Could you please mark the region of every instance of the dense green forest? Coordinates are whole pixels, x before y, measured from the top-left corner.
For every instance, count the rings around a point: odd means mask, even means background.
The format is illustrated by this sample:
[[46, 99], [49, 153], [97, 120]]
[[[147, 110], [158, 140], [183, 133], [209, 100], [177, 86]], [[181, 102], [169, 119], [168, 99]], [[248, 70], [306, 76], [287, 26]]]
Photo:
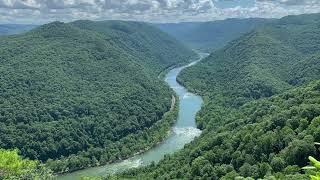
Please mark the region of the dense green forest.
[[220, 179], [233, 179], [238, 176], [258, 178], [273, 176], [277, 179], [282, 179], [286, 175], [288, 179], [308, 179], [308, 176], [300, 175], [301, 167], [307, 165], [309, 155], [320, 156], [314, 144], [314, 140], [319, 140], [320, 110], [320, 82], [318, 81], [301, 88], [298, 88], [274, 97], [250, 102], [236, 109], [216, 106], [205, 118], [210, 119], [207, 127], [199, 138], [189, 144], [181, 151], [172, 156], [167, 156], [159, 164], [145, 168], [132, 171], [124, 176], [134, 176], [141, 179], [147, 178], [158, 179], [198, 179]]
[[90, 21], [85, 21], [82, 20], [71, 23], [80, 28], [96, 31], [106, 36], [106, 37], [110, 42], [112, 40], [114, 46], [118, 48], [122, 49], [134, 56], [137, 57], [137, 61], [147, 67], [146, 69], [158, 74], [165, 69], [175, 65], [183, 64], [191, 58], [185, 58], [190, 56], [194, 56], [194, 54], [191, 54], [189, 49], [185, 48], [185, 46], [175, 39], [163, 32], [152, 26], [141, 22], [107, 21], [96, 22]]
[[319, 147], [313, 143], [320, 142], [319, 130], [320, 114], [320, 66], [319, 62], [320, 38], [320, 14], [311, 15], [288, 16], [256, 29], [233, 41], [223, 48], [215, 52], [198, 64], [185, 70], [178, 76], [178, 80], [190, 90], [203, 96], [205, 100], [205, 105], [199, 113], [197, 119], [197, 126], [203, 130], [202, 135], [189, 144], [182, 150], [170, 156], [166, 156], [159, 164], [127, 172], [120, 176], [125, 177], [131, 177], [161, 179], [232, 179], [236, 177], [247, 177], [273, 179], [310, 179], [301, 168], [309, 164], [308, 155], [319, 159], [320, 154]]
[[223, 47], [229, 42], [252, 30], [256, 27], [262, 26], [272, 20], [267, 19], [255, 18], [249, 18], [247, 19], [229, 19], [216, 21], [202, 22], [188, 22], [176, 23], [158, 24], [154, 24], [159, 28], [183, 42], [191, 48], [203, 51], [204, 52], [211, 52], [218, 49]]
[[0, 24], [0, 35], [8, 35], [17, 34], [29, 31], [34, 28], [36, 27], [36, 25], [32, 25], [16, 24]]
[[[23, 156], [44, 162], [56, 172], [69, 171], [122, 159], [142, 150], [149, 148], [163, 139], [166, 135], [177, 114], [177, 107], [168, 113], [172, 105], [173, 92], [157, 75], [167, 67], [191, 61], [196, 55], [175, 40], [150, 25], [143, 23], [112, 21], [99, 22], [79, 21], [72, 23], [55, 22], [41, 26], [24, 34], [0, 37], [0, 147], [7, 149], [18, 148]], [[151, 53], [157, 50], [157, 54]], [[90, 29], [86, 24], [90, 24]]]

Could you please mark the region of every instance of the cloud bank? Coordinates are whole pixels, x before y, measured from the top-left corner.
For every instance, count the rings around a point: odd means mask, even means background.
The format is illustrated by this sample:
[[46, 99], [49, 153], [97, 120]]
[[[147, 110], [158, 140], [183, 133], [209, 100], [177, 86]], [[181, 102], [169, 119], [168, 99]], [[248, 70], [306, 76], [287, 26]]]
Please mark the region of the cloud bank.
[[[168, 22], [191, 21], [206, 21], [229, 18], [265, 17], [266, 18], [276, 18], [292, 14], [313, 13], [320, 12], [320, 0], [0, 0], [0, 23], [30, 23], [39, 24], [57, 20], [66, 22], [81, 19], [100, 20], [113, 19], [132, 20], [154, 22]], [[229, 6], [223, 6], [224, 4]]]

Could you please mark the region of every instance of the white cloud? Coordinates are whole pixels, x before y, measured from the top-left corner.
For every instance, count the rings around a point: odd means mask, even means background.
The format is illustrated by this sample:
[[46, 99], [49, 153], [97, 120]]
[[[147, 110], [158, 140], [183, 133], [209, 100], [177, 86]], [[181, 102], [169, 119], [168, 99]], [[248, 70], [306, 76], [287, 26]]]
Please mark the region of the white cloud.
[[[146, 21], [168, 22], [179, 21], [205, 21], [228, 18], [235, 17], [280, 17], [291, 14], [311, 13], [320, 12], [320, 0], [244, 0], [247, 2], [252, 2], [252, 6], [242, 6], [238, 4], [243, 0], [0, 0], [0, 23], [43, 23], [54, 20], [69, 21], [80, 19], [90, 19], [94, 20], [115, 19]], [[214, 5], [219, 1], [220, 4], [226, 1], [230, 4], [230, 1], [236, 1], [238, 6], [225, 8], [220, 8]]]

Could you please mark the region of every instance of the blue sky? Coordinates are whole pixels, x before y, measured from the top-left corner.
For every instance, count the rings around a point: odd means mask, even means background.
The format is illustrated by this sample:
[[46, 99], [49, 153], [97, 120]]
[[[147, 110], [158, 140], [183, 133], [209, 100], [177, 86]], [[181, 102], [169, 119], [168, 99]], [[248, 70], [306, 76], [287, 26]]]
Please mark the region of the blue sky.
[[244, 18], [253, 17], [276, 18], [282, 17], [288, 15], [294, 14], [315, 13], [320, 12], [320, 0], [0, 0], [0, 23], [27, 23], [40, 24], [56, 20], [68, 22], [80, 19], [101, 20], [115, 19], [154, 22], [169, 22], [192, 21], [209, 21], [230, 18]]

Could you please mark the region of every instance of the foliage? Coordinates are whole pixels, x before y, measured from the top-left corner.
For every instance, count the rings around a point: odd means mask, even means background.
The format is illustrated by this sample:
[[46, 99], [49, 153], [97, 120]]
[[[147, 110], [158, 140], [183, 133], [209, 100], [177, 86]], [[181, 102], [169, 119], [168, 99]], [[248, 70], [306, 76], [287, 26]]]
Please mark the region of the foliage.
[[108, 39], [114, 41], [113, 45], [124, 50], [137, 58], [136, 59], [139, 63], [143, 64], [146, 69], [158, 74], [165, 69], [175, 66], [179, 65], [184, 64], [197, 55], [193, 53], [181, 43], [165, 33], [150, 25], [145, 23], [140, 22], [116, 21], [104, 21], [96, 22], [79, 20], [72, 23], [73, 25], [83, 29], [96, 31], [105, 35]]
[[18, 154], [18, 150], [8, 150], [0, 149], [0, 179], [53, 179], [53, 177], [52, 172], [41, 165], [38, 161], [28, 160], [29, 159], [24, 159], [19, 155]]
[[319, 180], [320, 178], [320, 162], [316, 160], [316, 159], [311, 156], [308, 157], [308, 158], [310, 162], [313, 165], [311, 166], [307, 166], [302, 169], [306, 170], [308, 173], [309, 174], [313, 174], [311, 175], [310, 176], [311, 180]]
[[[0, 88], [0, 147], [7, 149], [18, 148], [23, 156], [45, 162], [55, 171], [69, 171], [77, 169], [106, 163], [128, 157], [157, 143], [166, 136], [174, 117], [164, 118], [164, 114], [170, 110], [173, 91], [161, 80], [157, 78], [158, 73], [170, 66], [189, 61], [196, 54], [173, 41], [169, 41], [170, 37], [153, 43], [154, 38], [160, 31], [143, 23], [107, 21], [102, 23], [97, 22], [97, 27], [89, 30], [76, 23], [67, 23], [55, 22], [41, 26], [25, 34], [0, 37], [0, 71], [1, 75]], [[124, 39], [119, 41], [112, 28], [109, 29], [108, 24], [121, 24]], [[177, 45], [170, 60], [166, 59], [170, 53], [166, 47], [168, 42]], [[156, 57], [148, 55], [148, 49], [159, 53]], [[136, 40], [134, 34], [145, 34], [140, 39]], [[101, 33], [98, 28], [104, 27], [107, 31]], [[139, 44], [142, 38], [151, 40]], [[92, 25], [96, 22], [86, 22]]]
[[177, 23], [157, 24], [154, 25], [158, 27], [165, 32], [166, 32], [186, 44], [191, 48], [207, 52], [211, 52], [215, 50], [219, 49], [223, 47], [229, 42], [252, 30], [256, 27], [260, 26], [269, 22], [270, 20], [266, 19], [252, 18], [246, 19], [229, 19], [217, 21], [205, 22], [185, 22]]
[[[301, 20], [298, 15], [296, 22], [293, 17], [286, 17], [274, 22], [268, 26], [258, 28], [252, 32], [230, 43], [224, 48], [211, 54], [209, 57], [198, 64], [194, 67], [189, 68], [182, 72], [178, 78], [179, 82], [183, 84], [193, 91], [209, 98], [208, 105], [203, 108], [202, 112], [213, 112], [212, 110], [219, 106], [237, 108], [247, 102], [261, 98], [268, 97], [277, 94], [294, 87], [320, 78], [318, 52], [320, 48], [318, 41], [320, 41], [320, 28], [318, 27], [320, 21], [313, 22], [297, 23]], [[206, 126], [205, 122], [210, 122], [210, 120], [201, 118], [198, 122], [200, 127]], [[320, 16], [319, 15], [310, 15], [310, 20], [314, 16]], [[205, 117], [203, 114], [199, 116]], [[207, 106], [210, 109], [206, 110]]]
[[213, 53], [207, 58], [196, 65], [185, 70], [178, 76], [178, 80], [190, 90], [203, 96], [205, 103], [197, 118], [198, 127], [204, 130], [202, 135], [189, 144], [182, 150], [171, 156], [167, 156], [157, 165], [138, 169], [121, 174], [120, 177], [137, 177], [141, 179], [209, 179], [247, 178], [252, 179], [264, 178], [269, 179], [308, 179], [307, 175], [301, 173], [300, 168], [308, 163], [307, 156], [320, 157], [319, 149], [314, 146], [314, 142], [320, 140], [319, 128], [320, 118], [320, 80], [318, 57], [320, 34], [320, 28], [319, 14], [314, 15], [286, 17], [275, 21], [264, 27], [258, 28], [253, 31], [230, 43], [224, 48]]

